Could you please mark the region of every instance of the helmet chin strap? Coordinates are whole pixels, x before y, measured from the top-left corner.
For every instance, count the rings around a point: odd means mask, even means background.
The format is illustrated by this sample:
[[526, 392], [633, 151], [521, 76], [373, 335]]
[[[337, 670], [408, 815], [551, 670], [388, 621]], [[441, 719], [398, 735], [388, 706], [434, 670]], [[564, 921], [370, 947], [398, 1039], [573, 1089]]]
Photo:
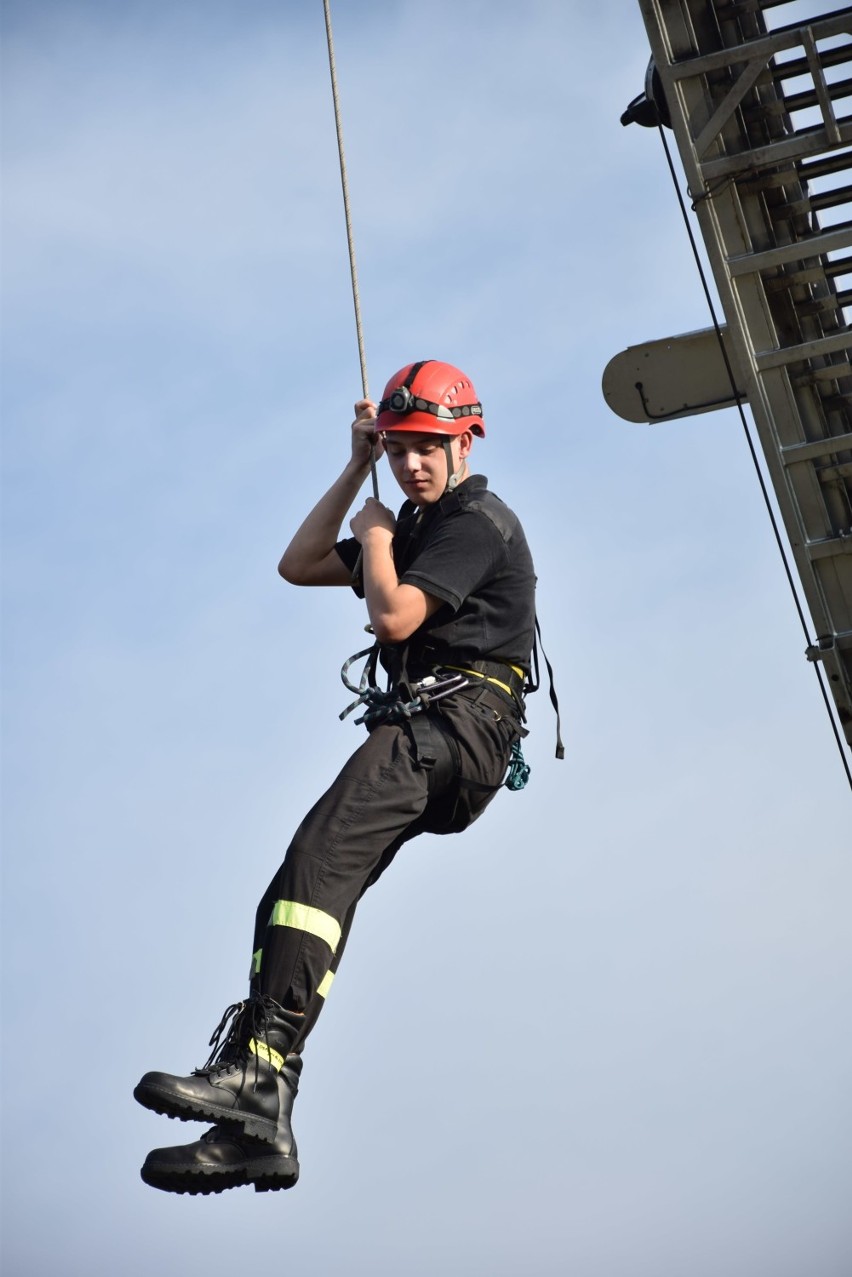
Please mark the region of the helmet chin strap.
[[444, 448], [447, 461], [448, 479], [445, 492], [453, 492], [463, 477], [467, 468], [465, 458], [461, 459], [458, 469], [454, 473], [451, 440], [448, 438], [444, 438]]

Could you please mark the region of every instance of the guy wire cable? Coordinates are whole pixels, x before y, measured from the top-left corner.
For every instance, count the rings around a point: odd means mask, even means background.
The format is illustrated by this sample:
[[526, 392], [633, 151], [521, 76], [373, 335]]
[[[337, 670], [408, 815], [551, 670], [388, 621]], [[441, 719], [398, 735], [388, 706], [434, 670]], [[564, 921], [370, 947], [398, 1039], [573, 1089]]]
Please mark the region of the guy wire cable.
[[[329, 0], [323, 0], [328, 52], [340, 170], [351, 278], [363, 397], [369, 399], [369, 393], [358, 282], [343, 139], [341, 115]], [[378, 484], [374, 450], [371, 454], [370, 466], [374, 499], [379, 499]]]
[[[663, 130], [663, 125], [658, 122], [658, 129], [697, 268], [747, 443], [791, 592], [808, 647], [812, 645], [805, 615], [794, 581], [787, 554], [784, 546], [743, 408], [742, 401], [724, 343], [720, 326], [681, 192], [670, 152]], [[818, 661], [814, 660], [813, 664], [848, 783], [852, 790], [852, 775]]]

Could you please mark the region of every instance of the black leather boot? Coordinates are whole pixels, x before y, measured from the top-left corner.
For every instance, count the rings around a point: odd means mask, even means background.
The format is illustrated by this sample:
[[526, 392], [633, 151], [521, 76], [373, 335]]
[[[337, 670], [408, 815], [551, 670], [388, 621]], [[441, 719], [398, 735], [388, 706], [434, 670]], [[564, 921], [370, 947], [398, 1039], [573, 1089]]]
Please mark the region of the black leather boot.
[[299, 1171], [297, 1148], [291, 1125], [292, 1106], [297, 1093], [302, 1064], [301, 1056], [290, 1055], [278, 1076], [279, 1112], [276, 1139], [271, 1142], [254, 1140], [216, 1125], [197, 1141], [186, 1145], [153, 1150], [148, 1155], [141, 1169], [142, 1180], [153, 1187], [174, 1193], [196, 1195], [217, 1193], [236, 1186], [253, 1184], [256, 1192], [290, 1188], [298, 1181]]
[[186, 1078], [159, 1072], [147, 1072], [134, 1090], [134, 1096], [140, 1104], [156, 1112], [184, 1120], [212, 1120], [224, 1126], [226, 1130], [271, 1143], [277, 1140], [280, 1104], [278, 1074], [304, 1025], [304, 1016], [287, 1010], [267, 996], [253, 995], [248, 1002], [236, 1004], [227, 1009], [210, 1042], [212, 1052], [206, 1064]]

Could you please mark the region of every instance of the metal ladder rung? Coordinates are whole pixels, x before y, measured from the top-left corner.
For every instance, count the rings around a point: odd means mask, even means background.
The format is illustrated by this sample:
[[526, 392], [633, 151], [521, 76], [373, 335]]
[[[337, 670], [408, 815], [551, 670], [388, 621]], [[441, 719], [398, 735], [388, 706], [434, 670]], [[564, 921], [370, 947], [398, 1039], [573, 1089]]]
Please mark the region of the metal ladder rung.
[[812, 461], [844, 451], [852, 451], [852, 432], [843, 435], [828, 437], [822, 440], [784, 446], [780, 448], [781, 457], [785, 465]]
[[[764, 104], [763, 109], [774, 113], [780, 110], [792, 113], [802, 110], [819, 107], [819, 98], [815, 89], [792, 94], [786, 94], [776, 102]], [[852, 78], [829, 82], [826, 87], [829, 97], [833, 101], [852, 95]], [[823, 67], [827, 63], [823, 57]]]
[[[825, 20], [840, 17], [847, 18], [849, 11], [848, 6], [844, 6], [825, 13], [821, 15], [821, 20]], [[793, 23], [786, 24], [777, 28], [776, 31], [786, 31], [798, 29], [802, 26], [802, 20], [800, 19]], [[789, 4], [791, 0], [763, 0], [763, 7], [767, 8], [773, 7], [777, 4]]]
[[852, 477], [852, 462], [846, 462], [819, 468], [816, 473], [820, 482], [826, 484], [833, 483], [839, 480]]
[[801, 130], [782, 141], [768, 143], [751, 150], [743, 151], [715, 159], [700, 162], [701, 175], [706, 184], [713, 184], [719, 179], [756, 171], [765, 166], [801, 160], [829, 149], [834, 146], [852, 145], [852, 117], [838, 121], [838, 142], [831, 140], [824, 126]]
[[764, 287], [768, 293], [776, 293], [786, 291], [793, 286], [827, 282], [848, 274], [852, 275], [852, 257], [827, 262], [811, 267], [787, 272], [764, 279]]
[[808, 648], [806, 653], [808, 660], [820, 659], [827, 652], [838, 649], [847, 649], [852, 648], [852, 631], [837, 631], [833, 633], [821, 635], [817, 640], [817, 644]]
[[729, 0], [728, 8], [732, 17], [741, 12], [750, 14], [763, 12], [789, 2], [789, 0]]
[[824, 382], [831, 382], [841, 380], [852, 376], [852, 365], [848, 362], [830, 364], [820, 368], [810, 368], [805, 372], [790, 378], [794, 386], [820, 385]]
[[846, 258], [836, 258], [824, 264], [824, 272], [826, 276], [834, 278], [848, 274], [852, 274], [852, 257]]
[[806, 182], [815, 179], [831, 175], [852, 168], [852, 151], [847, 152], [834, 152], [818, 159], [802, 161], [796, 166], [801, 179]]
[[823, 560], [836, 557], [840, 555], [852, 555], [852, 532], [844, 535], [826, 538], [815, 541], [806, 541], [804, 546], [809, 558], [813, 561]]
[[758, 272], [792, 262], [801, 261], [826, 253], [852, 247], [852, 226], [837, 231], [830, 230], [793, 243], [762, 251], [734, 256], [727, 259], [727, 264], [730, 275], [736, 277]]
[[737, 188], [741, 194], [746, 195], [782, 188], [801, 187], [802, 191], [807, 189], [807, 181], [800, 172], [802, 166], [792, 162], [784, 168], [775, 168], [771, 171], [752, 174], [741, 175], [735, 179]]
[[830, 226], [825, 227], [825, 233], [847, 231], [852, 231], [852, 219], [832, 223]]
[[[844, 303], [842, 294], [832, 293], [805, 301], [797, 301], [796, 306], [797, 314], [801, 317], [807, 317], [822, 316], [827, 314], [836, 315], [843, 310]], [[842, 314], [840, 319], [842, 323]]]
[[[761, 100], [744, 103], [741, 109], [747, 122], [760, 122], [770, 118], [777, 121], [804, 110], [821, 109], [820, 94], [814, 89], [788, 94], [781, 93], [772, 100]], [[829, 101], [835, 102], [852, 96], [852, 78], [842, 80], [827, 82], [825, 91]]]
[[[786, 206], [781, 214], [784, 220], [790, 220], [791, 217], [821, 211], [839, 206], [852, 200], [852, 184], [841, 187], [837, 187], [821, 192], [808, 193], [799, 199], [791, 200]], [[836, 224], [833, 229], [837, 229]]]
[[[670, 69], [675, 79], [681, 79], [735, 66], [757, 59], [768, 62], [774, 55], [787, 49], [800, 48], [802, 44], [802, 24], [781, 28], [766, 36], [744, 42], [732, 48], [727, 48], [702, 55], [689, 57], [673, 64]], [[852, 17], [847, 9], [812, 21], [808, 25], [816, 40], [823, 40], [837, 35], [852, 34]], [[810, 73], [806, 57], [778, 64], [773, 70], [783, 77]], [[849, 55], [842, 46], [833, 53], [840, 54], [839, 60], [844, 62]], [[793, 70], [794, 62], [802, 64]]]
[[834, 394], [823, 395], [820, 400], [821, 408], [827, 419], [827, 414], [836, 412], [842, 414], [847, 421], [849, 418], [849, 406], [852, 401], [849, 394], [838, 393]]
[[852, 330], [845, 331], [795, 345], [755, 353], [754, 361], [759, 372], [765, 372], [815, 357], [821, 356], [844, 350], [852, 350]]
[[[806, 57], [789, 59], [777, 62], [772, 67], [773, 78], [778, 82], [788, 79], [805, 77], [810, 73], [810, 67]], [[823, 69], [844, 65], [852, 59], [852, 47], [843, 45], [833, 48], [825, 48], [819, 51], [820, 62]]]

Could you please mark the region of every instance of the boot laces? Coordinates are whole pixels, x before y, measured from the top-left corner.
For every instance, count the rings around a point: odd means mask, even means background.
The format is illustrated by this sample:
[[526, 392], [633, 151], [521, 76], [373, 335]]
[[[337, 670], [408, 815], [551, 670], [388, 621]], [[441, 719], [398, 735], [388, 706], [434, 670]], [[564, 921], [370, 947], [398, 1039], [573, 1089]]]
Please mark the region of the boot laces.
[[233, 1063], [238, 1055], [243, 1035], [241, 1031], [246, 1006], [246, 1002], [240, 1002], [227, 1007], [208, 1044], [211, 1048], [211, 1052], [202, 1068], [195, 1071], [199, 1073], [219, 1070]]
[[239, 1069], [245, 1070], [250, 1054], [254, 1059], [253, 1091], [257, 1089], [260, 1057], [257, 1051], [250, 1052], [249, 1041], [263, 1042], [270, 1059], [269, 1026], [270, 1012], [278, 1005], [267, 995], [253, 994], [250, 999], [228, 1006], [209, 1041], [211, 1052], [201, 1069], [195, 1070], [196, 1074], [207, 1074], [229, 1072]]

